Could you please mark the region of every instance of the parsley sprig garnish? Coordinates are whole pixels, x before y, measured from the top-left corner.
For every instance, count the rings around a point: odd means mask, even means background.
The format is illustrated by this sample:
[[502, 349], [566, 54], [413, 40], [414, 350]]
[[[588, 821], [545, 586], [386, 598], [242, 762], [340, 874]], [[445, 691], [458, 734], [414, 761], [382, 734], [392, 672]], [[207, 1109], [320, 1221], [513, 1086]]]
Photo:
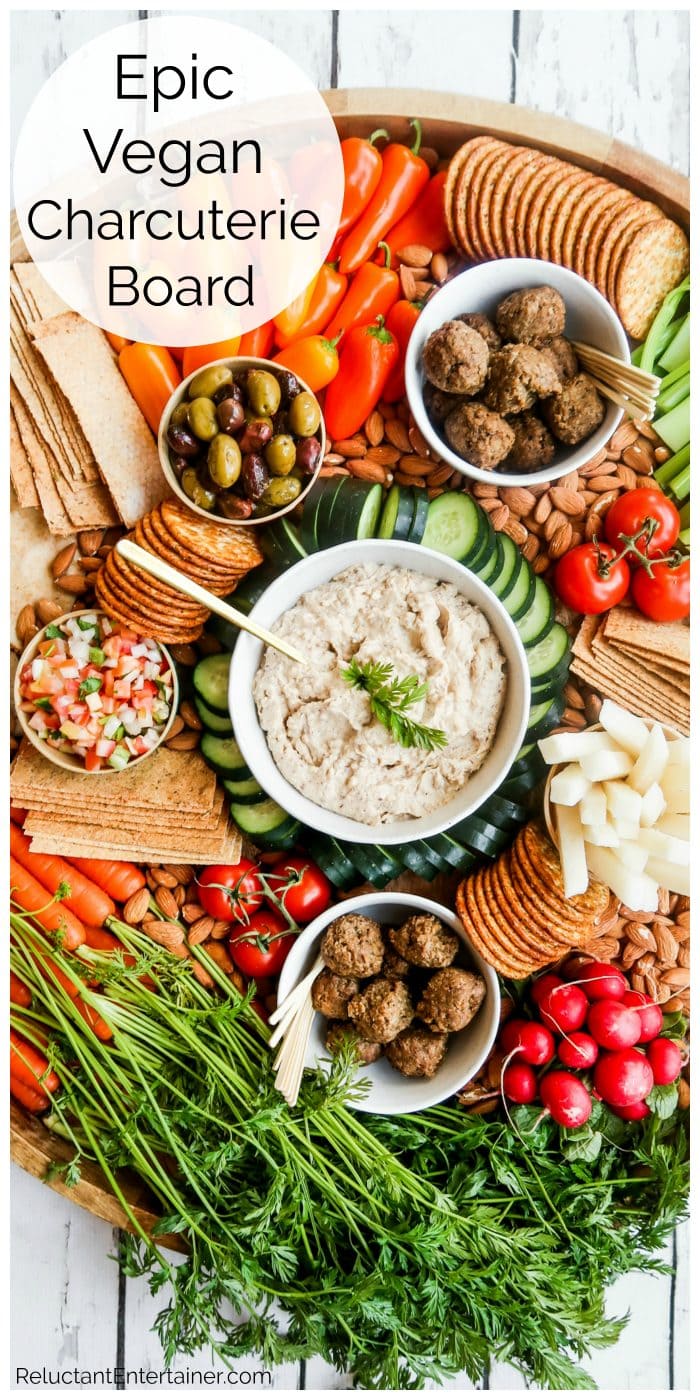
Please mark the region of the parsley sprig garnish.
[[404, 747], [414, 747], [429, 751], [445, 747], [447, 743], [447, 737], [444, 731], [424, 725], [409, 716], [406, 711], [424, 699], [428, 692], [428, 682], [421, 683], [417, 675], [409, 675], [400, 680], [389, 663], [373, 662], [360, 662], [354, 656], [342, 673], [343, 678], [353, 687], [363, 690], [369, 696], [371, 712], [389, 731], [394, 739]]

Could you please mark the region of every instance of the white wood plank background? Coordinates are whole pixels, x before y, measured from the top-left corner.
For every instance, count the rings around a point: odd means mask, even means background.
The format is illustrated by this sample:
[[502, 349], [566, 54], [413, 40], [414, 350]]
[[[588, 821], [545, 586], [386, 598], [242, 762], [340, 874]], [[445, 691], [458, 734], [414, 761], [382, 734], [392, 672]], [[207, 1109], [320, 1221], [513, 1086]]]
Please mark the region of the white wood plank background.
[[[231, 19], [275, 42], [304, 67], [318, 86], [415, 86], [489, 97], [539, 108], [607, 131], [682, 171], [688, 171], [688, 13], [681, 11], [511, 11], [502, 9], [438, 11], [241, 11], [229, 6]], [[144, 1283], [119, 1277], [117, 1233], [13, 1167], [12, 1174], [12, 1385], [23, 1388], [15, 1368], [54, 1369], [76, 1365], [94, 1371], [119, 1364], [130, 1370], [160, 1370], [160, 1351], [150, 1327], [162, 1301], [152, 1299]], [[676, 1264], [676, 1279], [635, 1274], [618, 1281], [610, 1291], [610, 1311], [632, 1315], [618, 1345], [596, 1356], [589, 1367], [599, 1386], [609, 1390], [689, 1389], [688, 1231], [680, 1228], [667, 1251], [667, 1262]], [[113, 26], [136, 18], [138, 11], [50, 11], [13, 14], [11, 50], [13, 140], [40, 84], [75, 47]], [[352, 1382], [318, 1360], [277, 1369], [271, 1381], [275, 1389], [351, 1389]], [[493, 1366], [478, 1388], [497, 1390], [523, 1389], [521, 1378], [509, 1367]], [[212, 1368], [211, 1353], [177, 1359], [173, 1368]], [[475, 1389], [463, 1377], [446, 1389]], [[269, 1389], [266, 1381], [248, 1388]]]

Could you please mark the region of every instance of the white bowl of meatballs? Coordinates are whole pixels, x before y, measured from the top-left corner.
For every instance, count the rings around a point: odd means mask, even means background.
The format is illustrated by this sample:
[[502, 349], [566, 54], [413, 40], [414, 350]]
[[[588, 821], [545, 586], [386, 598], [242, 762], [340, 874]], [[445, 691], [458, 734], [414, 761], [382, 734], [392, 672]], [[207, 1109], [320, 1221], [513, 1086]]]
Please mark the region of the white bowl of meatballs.
[[278, 999], [280, 1004], [311, 969], [320, 954], [325, 965], [313, 984], [311, 995], [315, 1012], [305, 1058], [305, 1067], [329, 1070], [336, 1050], [350, 1043], [358, 1059], [357, 1078], [369, 1082], [369, 1091], [352, 1105], [360, 1111], [388, 1115], [418, 1112], [449, 1098], [473, 1078], [490, 1053], [499, 1026], [500, 996], [497, 974], [470, 945], [457, 915], [436, 902], [416, 895], [388, 893], [357, 896], [327, 910], [298, 937], [281, 971]]
[[538, 485], [554, 481], [584, 465], [606, 444], [622, 418], [623, 409], [601, 397], [588, 375], [582, 371], [571, 341], [579, 341], [630, 363], [630, 345], [616, 313], [596, 288], [568, 269], [535, 259], [502, 259], [474, 266], [451, 280], [428, 301], [416, 324], [408, 346], [405, 372], [407, 395], [416, 424], [431, 448], [453, 467], [472, 479], [501, 486]]

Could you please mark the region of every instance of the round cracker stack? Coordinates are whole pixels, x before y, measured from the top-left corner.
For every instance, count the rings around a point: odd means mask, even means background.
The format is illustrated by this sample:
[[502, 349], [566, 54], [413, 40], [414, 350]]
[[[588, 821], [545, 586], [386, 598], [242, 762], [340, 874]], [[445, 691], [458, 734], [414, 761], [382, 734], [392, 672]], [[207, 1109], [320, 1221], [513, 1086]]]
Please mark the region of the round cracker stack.
[[[144, 550], [162, 559], [218, 597], [226, 597], [250, 570], [264, 561], [252, 532], [234, 525], [223, 526], [199, 517], [174, 499], [163, 502], [137, 523], [130, 538]], [[177, 590], [161, 582], [124, 558], [113, 548], [97, 575], [95, 590], [97, 602], [112, 618], [166, 644], [190, 643], [198, 638], [209, 616], [209, 611]]]
[[565, 898], [558, 854], [541, 824], [532, 821], [519, 832], [512, 846], [493, 862], [465, 878], [457, 892], [457, 910], [469, 939], [482, 957], [502, 975], [517, 978], [525, 977], [558, 960], [575, 948], [588, 947], [608, 932], [617, 917], [618, 903], [604, 885], [591, 880], [585, 893], [569, 899]]
[[470, 138], [451, 158], [444, 190], [446, 220], [454, 246], [471, 262], [498, 257], [533, 257], [570, 268], [597, 287], [614, 307], [630, 337], [643, 339], [667, 293], [679, 284], [689, 267], [689, 242], [683, 230], [654, 205], [606, 179], [552, 155], [485, 135]]

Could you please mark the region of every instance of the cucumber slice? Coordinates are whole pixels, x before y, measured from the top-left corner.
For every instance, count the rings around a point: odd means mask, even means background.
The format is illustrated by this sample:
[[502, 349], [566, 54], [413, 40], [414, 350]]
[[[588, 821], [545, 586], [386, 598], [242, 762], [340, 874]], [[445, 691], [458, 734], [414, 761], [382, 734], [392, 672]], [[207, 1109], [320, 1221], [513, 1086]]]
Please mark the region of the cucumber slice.
[[[291, 850], [298, 845], [303, 829], [300, 823], [290, 817], [284, 825], [268, 833], [255, 835], [254, 842], [259, 848], [270, 851]], [[249, 808], [250, 812], [255, 809]]]
[[535, 584], [534, 595], [528, 609], [516, 622], [517, 629], [524, 646], [533, 646], [546, 637], [553, 624], [554, 618], [554, 600], [551, 590], [540, 576], [535, 576]]
[[555, 622], [545, 637], [530, 648], [527, 653], [527, 664], [533, 683], [543, 677], [569, 671], [570, 643], [566, 630], [561, 623]]
[[475, 858], [472, 852], [468, 850], [452, 837], [449, 831], [427, 839], [427, 843], [448, 865], [462, 873], [465, 873], [472, 868], [475, 862]]
[[260, 545], [266, 558], [283, 569], [291, 566], [307, 556], [307, 552], [303, 547], [299, 533], [286, 516], [268, 525], [261, 533]]
[[416, 847], [433, 868], [433, 880], [439, 874], [451, 873], [453, 868], [446, 859], [439, 854], [436, 849], [429, 844], [428, 841], [420, 840], [416, 843]]
[[431, 548], [454, 559], [464, 561], [473, 556], [480, 534], [480, 510], [473, 498], [461, 492], [448, 491], [432, 500], [429, 505], [427, 522], [422, 542], [426, 548]]
[[412, 520], [407, 539], [411, 543], [424, 543], [424, 535], [427, 523], [430, 503], [426, 491], [419, 488], [412, 488], [414, 507]]
[[536, 577], [532, 571], [528, 561], [520, 554], [520, 566], [513, 588], [503, 600], [503, 604], [514, 623], [527, 612], [534, 598]]
[[320, 547], [325, 548], [348, 541], [370, 538], [375, 533], [382, 504], [383, 494], [379, 483], [365, 483], [345, 477], [341, 479], [341, 486], [334, 500], [331, 514], [321, 533]]
[[401, 868], [395, 860], [386, 857], [386, 853], [376, 846], [345, 842], [339, 842], [341, 850], [352, 863], [363, 879], [379, 888], [383, 888], [396, 874], [401, 872]]
[[415, 505], [413, 489], [394, 484], [390, 489], [385, 500], [378, 528], [378, 537], [384, 539], [392, 539], [407, 540], [414, 515]]
[[291, 826], [299, 828], [299, 824], [281, 807], [273, 800], [268, 797], [265, 801], [253, 804], [242, 804], [232, 801], [230, 808], [232, 818], [241, 831], [255, 838], [271, 838], [273, 834], [277, 840], [277, 833]]
[[435, 878], [437, 872], [436, 868], [417, 847], [408, 843], [392, 846], [392, 853], [403, 862], [404, 867], [417, 876], [429, 882]]
[[229, 716], [225, 716], [216, 711], [210, 709], [201, 699], [199, 695], [195, 694], [194, 699], [195, 707], [205, 729], [214, 734], [223, 737], [232, 737], [234, 732]]
[[482, 568], [492, 556], [496, 547], [496, 533], [486, 512], [481, 511], [481, 531], [473, 555], [461, 560], [461, 563], [472, 571]]
[[511, 833], [507, 833], [475, 813], [450, 828], [452, 837], [462, 843], [470, 850], [489, 857], [494, 858], [511, 842]]
[[317, 545], [319, 549], [329, 547], [333, 544], [334, 540], [331, 523], [336, 505], [339, 501], [350, 489], [353, 484], [347, 477], [339, 477], [326, 482], [327, 488], [319, 504], [316, 516], [316, 529]]
[[321, 547], [318, 536], [318, 518], [320, 509], [324, 503], [326, 508], [347, 478], [319, 478], [312, 486], [304, 501], [301, 525], [301, 539], [302, 545], [307, 554], [317, 552]]
[[342, 889], [349, 889], [358, 883], [358, 875], [352, 863], [336, 841], [306, 828], [303, 839], [304, 845], [316, 862], [335, 886]]
[[533, 742], [545, 737], [560, 721], [567, 703], [562, 695], [558, 695], [553, 701], [545, 700], [540, 704], [531, 707], [525, 739], [526, 743]]
[[248, 805], [269, 800], [266, 793], [261, 789], [255, 778], [252, 777], [238, 780], [225, 779], [223, 785], [228, 795], [236, 802]]
[[194, 668], [192, 680], [195, 691], [200, 697], [208, 708], [228, 718], [228, 688], [231, 657], [229, 653], [218, 653], [202, 658]]
[[490, 589], [502, 571], [504, 562], [504, 554], [502, 542], [502, 538], [509, 538], [496, 533], [495, 548], [479, 569], [471, 569]]
[[250, 776], [250, 771], [245, 763], [241, 752], [235, 738], [226, 738], [205, 732], [202, 737], [201, 744], [201, 752], [206, 761], [220, 777], [236, 780]]
[[502, 791], [500, 788], [497, 793], [493, 794], [479, 810], [480, 814], [495, 825], [507, 830], [510, 825], [520, 825], [526, 821], [528, 816], [528, 807], [522, 803], [502, 795]]
[[492, 590], [500, 600], [504, 601], [515, 585], [519, 573], [521, 556], [513, 540], [502, 532], [498, 532], [497, 537], [503, 557], [503, 563], [500, 573], [491, 583]]

